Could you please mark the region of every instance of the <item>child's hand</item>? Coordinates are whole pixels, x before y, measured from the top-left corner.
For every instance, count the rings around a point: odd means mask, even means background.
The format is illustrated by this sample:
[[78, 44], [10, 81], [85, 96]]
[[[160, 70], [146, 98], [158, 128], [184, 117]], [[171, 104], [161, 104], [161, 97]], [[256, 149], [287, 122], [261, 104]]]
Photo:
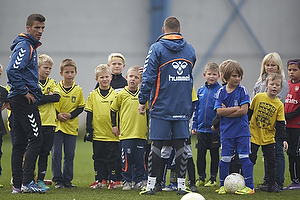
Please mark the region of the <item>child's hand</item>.
[[283, 144], [284, 148], [284, 152], [286, 152], [288, 149], [288, 145], [287, 141], [284, 141]]
[[71, 114], [69, 113], [59, 113], [57, 116], [58, 120], [65, 122], [66, 121], [71, 118]]
[[53, 92], [51, 91], [47, 94], [49, 95], [53, 95]]
[[119, 130], [117, 126], [113, 126], [115, 127], [112, 127], [112, 132], [117, 138], [120, 134]]
[[192, 135], [197, 135], [197, 129], [192, 129]]
[[139, 104], [138, 109], [138, 110], [141, 115], [145, 115], [146, 109], [146, 104]]
[[214, 131], [215, 131], [217, 130], [213, 127], [215, 126], [211, 126], [211, 130]]

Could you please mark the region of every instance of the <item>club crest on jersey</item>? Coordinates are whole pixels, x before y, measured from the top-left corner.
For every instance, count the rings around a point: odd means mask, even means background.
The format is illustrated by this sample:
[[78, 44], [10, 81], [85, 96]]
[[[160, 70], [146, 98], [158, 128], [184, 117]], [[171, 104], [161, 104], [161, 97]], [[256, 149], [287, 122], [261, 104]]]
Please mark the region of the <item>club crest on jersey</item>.
[[72, 96], [72, 101], [71, 99], [72, 103], [74, 103], [76, 102], [76, 97], [74, 96]]
[[188, 63], [184, 61], [176, 61], [171, 63], [172, 67], [176, 70], [178, 76], [175, 76], [169, 75], [169, 81], [190, 81], [190, 75], [184, 76], [180, 76], [183, 74], [184, 70], [188, 65]]
[[299, 90], [299, 86], [296, 86], [295, 88], [295, 92], [297, 92]]

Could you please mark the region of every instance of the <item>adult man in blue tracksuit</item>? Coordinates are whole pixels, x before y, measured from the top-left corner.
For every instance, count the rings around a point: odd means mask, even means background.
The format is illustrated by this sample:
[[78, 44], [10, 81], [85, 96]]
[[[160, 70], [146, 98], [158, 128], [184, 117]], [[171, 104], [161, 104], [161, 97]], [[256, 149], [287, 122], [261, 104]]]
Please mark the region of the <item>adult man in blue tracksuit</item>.
[[139, 97], [139, 108], [140, 114], [145, 114], [146, 101], [149, 101], [150, 111], [150, 134], [149, 139], [152, 140], [151, 149], [148, 162], [149, 174], [146, 190], [139, 194], [155, 194], [154, 190], [155, 182], [161, 157], [160, 152], [165, 140], [173, 140], [173, 144], [176, 151], [176, 169], [178, 176], [178, 194], [185, 194], [187, 191], [185, 187], [185, 178], [187, 157], [185, 141], [190, 137], [189, 126], [190, 113], [192, 105], [192, 95], [193, 83], [192, 70], [196, 60], [194, 48], [184, 40], [180, 33], [180, 21], [175, 17], [168, 17], [164, 22], [162, 30], [164, 34], [150, 47], [145, 63], [142, 78], [142, 82]]
[[[7, 68], [7, 73], [8, 83], [10, 87], [10, 92], [8, 96], [11, 109], [14, 114], [13, 129], [14, 127], [14, 142], [12, 150], [11, 162], [13, 181], [12, 193], [31, 192], [35, 192], [44, 193], [46, 190], [38, 188], [34, 181], [34, 171], [37, 157], [39, 153], [42, 144], [41, 125], [40, 117], [37, 102], [42, 98], [42, 92], [39, 84], [39, 80], [36, 48], [41, 45], [40, 40], [45, 27], [45, 17], [40, 14], [31, 14], [27, 19], [26, 24], [27, 34], [21, 33], [13, 42], [11, 48], [12, 52], [10, 62]], [[24, 153], [25, 153], [24, 165], [23, 163], [22, 165]]]

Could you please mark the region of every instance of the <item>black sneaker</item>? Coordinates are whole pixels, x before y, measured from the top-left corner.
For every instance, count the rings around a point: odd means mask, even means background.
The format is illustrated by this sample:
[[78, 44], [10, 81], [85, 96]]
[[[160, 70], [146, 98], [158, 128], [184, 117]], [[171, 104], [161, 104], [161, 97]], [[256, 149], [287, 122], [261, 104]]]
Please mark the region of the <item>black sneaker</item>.
[[163, 188], [161, 184], [157, 183], [159, 184], [156, 184], [154, 190], [156, 191], [154, 192], [158, 192], [162, 191], [162, 187]]
[[267, 192], [274, 192], [279, 193], [277, 192], [282, 192], [282, 190], [277, 186], [279, 185], [275, 184], [270, 188], [268, 188]]
[[188, 189], [189, 188], [183, 189], [179, 188], [177, 192], [177, 195], [184, 195], [188, 193], [191, 193], [192, 191]]
[[155, 195], [155, 193], [154, 189], [146, 190], [146, 188], [142, 189], [142, 191], [138, 194], [141, 195]]
[[63, 183], [61, 182], [55, 182], [55, 188], [60, 189], [65, 187]]
[[198, 193], [198, 190], [196, 186], [194, 185], [190, 185], [189, 188], [192, 192], [194, 192]]
[[66, 188], [76, 188], [78, 187], [74, 185], [70, 182], [65, 182], [64, 185]]
[[266, 181], [264, 179], [263, 183], [257, 185], [257, 188], [253, 189], [257, 191], [259, 190], [263, 191], [267, 191], [268, 189]]

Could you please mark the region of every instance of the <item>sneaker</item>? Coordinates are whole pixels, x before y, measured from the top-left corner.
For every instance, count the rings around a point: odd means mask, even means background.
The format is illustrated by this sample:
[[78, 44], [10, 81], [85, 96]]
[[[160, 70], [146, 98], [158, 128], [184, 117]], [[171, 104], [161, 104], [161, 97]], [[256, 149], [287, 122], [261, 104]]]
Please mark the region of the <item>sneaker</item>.
[[43, 180], [46, 186], [47, 185], [52, 185], [53, 181], [51, 180]]
[[143, 189], [139, 194], [140, 195], [155, 195], [155, 193], [154, 189], [146, 190], [145, 186]]
[[277, 192], [282, 192], [282, 190], [277, 186], [279, 185], [275, 184], [270, 188], [268, 188], [267, 192], [274, 192], [279, 193]]
[[65, 182], [64, 185], [66, 188], [76, 188], [78, 187], [74, 185], [70, 182]]
[[[133, 188], [136, 190], [141, 190], [144, 186], [145, 188], [145, 186], [141, 180], [140, 182], [136, 183]], [[156, 190], [155, 189], [155, 191], [156, 191]]]
[[292, 182], [290, 185], [282, 189], [285, 190], [295, 190], [300, 189], [300, 183], [296, 184], [298, 183]]
[[195, 185], [191, 185], [188, 187], [191, 192], [195, 192], [198, 193], [198, 190], [196, 186]]
[[119, 187], [123, 187], [122, 181], [116, 181], [116, 186]]
[[12, 193], [14, 194], [18, 193], [22, 193], [21, 188], [16, 187], [12, 186]]
[[33, 179], [29, 184], [25, 185], [22, 185], [21, 190], [24, 193], [46, 193], [46, 189], [39, 188], [34, 182]]
[[116, 182], [111, 180], [108, 184], [108, 189], [116, 189], [117, 188], [116, 183]]
[[201, 180], [199, 178], [196, 182], [196, 186], [199, 187], [200, 186], [204, 186], [205, 182], [205, 180]]
[[45, 181], [39, 180], [37, 181], [37, 185], [40, 189], [44, 189], [48, 190], [51, 188], [47, 186], [46, 186], [44, 182]]
[[60, 189], [65, 187], [63, 183], [61, 182], [55, 182], [55, 188]]
[[98, 180], [96, 181], [89, 186], [91, 189], [92, 189], [102, 188], [102, 185]]
[[191, 193], [192, 191], [188, 189], [189, 188], [183, 189], [179, 188], [177, 192], [177, 195], [184, 195], [188, 193]]
[[240, 190], [238, 190], [234, 193], [237, 194], [241, 195], [250, 194], [254, 194], [255, 192], [255, 190], [250, 188], [246, 186]]
[[264, 179], [263, 183], [257, 185], [257, 188], [255, 188], [256, 191], [260, 190], [263, 191], [267, 191], [268, 188], [267, 185], [266, 181]]
[[226, 194], [226, 191], [224, 186], [221, 186], [219, 189], [215, 190], [216, 193], [221, 194]]
[[161, 184], [157, 183], [157, 185], [156, 183], [154, 188], [155, 192], [159, 192], [162, 191], [163, 187]]
[[132, 186], [132, 184], [130, 182], [126, 181], [124, 181], [124, 184], [122, 190], [131, 190]]
[[172, 182], [168, 185], [168, 186], [162, 189], [162, 191], [177, 191], [178, 187], [177, 189], [177, 182], [176, 184]]
[[217, 182], [215, 181], [209, 180], [205, 185], [204, 183], [204, 187], [212, 187], [217, 186]]
[[103, 179], [101, 183], [104, 188], [107, 184], [107, 180]]

